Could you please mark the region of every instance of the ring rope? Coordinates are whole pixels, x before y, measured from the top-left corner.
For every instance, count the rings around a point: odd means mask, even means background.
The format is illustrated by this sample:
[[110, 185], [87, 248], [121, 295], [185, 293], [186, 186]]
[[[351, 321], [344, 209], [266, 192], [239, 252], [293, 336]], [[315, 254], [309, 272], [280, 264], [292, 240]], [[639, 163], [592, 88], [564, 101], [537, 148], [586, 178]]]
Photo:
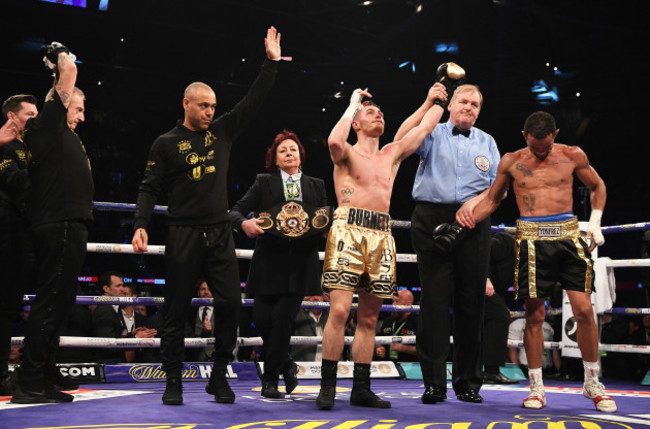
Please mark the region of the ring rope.
[[[83, 305], [134, 305], [157, 306], [164, 304], [164, 297], [124, 297], [102, 296], [76, 296], [76, 304]], [[650, 308], [629, 308], [625, 307], [617, 308], [616, 307], [604, 312], [604, 314], [637, 315], [643, 315], [650, 314]], [[381, 312], [396, 312], [400, 313], [409, 312], [420, 312], [420, 305], [399, 305], [385, 304], [381, 306]], [[301, 305], [302, 309], [320, 309], [325, 310], [330, 307], [330, 302], [325, 302], [303, 301]], [[193, 298], [190, 305], [194, 307], [207, 306], [213, 306], [213, 298]], [[562, 308], [549, 308], [546, 313], [547, 317], [562, 315]], [[510, 311], [511, 318], [520, 318], [525, 317], [525, 311]], [[242, 307], [253, 307], [254, 299], [242, 299]], [[34, 301], [35, 295], [23, 295], [23, 302], [28, 304]], [[358, 303], [352, 303], [352, 309], [358, 309]]]
[[[153, 348], [160, 347], [160, 338], [115, 338], [69, 337], [60, 337], [60, 347], [117, 348]], [[165, 302], [163, 297], [115, 297], [79, 296], [76, 304], [161, 305]], [[131, 245], [114, 243], [88, 243], [87, 248], [88, 252], [164, 255], [165, 245], [149, 245], [146, 252], [134, 252]], [[650, 354], [650, 346], [622, 344], [599, 344], [599, 350], [603, 351]], [[603, 234], [637, 231], [650, 229], [650, 222], [610, 226], [600, 228]], [[130, 212], [135, 210], [136, 204], [102, 202], [94, 202], [94, 208], [99, 211]], [[650, 267], [650, 259], [607, 260], [606, 267]], [[402, 337], [376, 337], [376, 344], [415, 344], [415, 336], [404, 336]], [[643, 315], [650, 314], [650, 308], [613, 308], [605, 314]], [[193, 348], [202, 347], [214, 344], [214, 338], [185, 338], [185, 346]], [[381, 311], [412, 312], [419, 311], [419, 306], [404, 306], [382, 305]], [[292, 337], [291, 344], [322, 344], [322, 337]], [[237, 346], [262, 346], [262, 337], [238, 338]], [[417, 256], [413, 254], [396, 254], [396, 262], [417, 262]], [[303, 301], [301, 308], [328, 308], [330, 303]], [[252, 259], [253, 249], [236, 249], [236, 257], [244, 259]], [[393, 228], [410, 228], [412, 222], [401, 220], [391, 220]], [[500, 226], [492, 226], [492, 232], [516, 232], [516, 227]], [[192, 306], [212, 305], [212, 299], [192, 299]], [[544, 342], [544, 349], [562, 349], [561, 342]], [[523, 341], [508, 340], [508, 348], [523, 348]], [[153, 212], [162, 214], [167, 211], [167, 206], [155, 205]], [[553, 316], [563, 313], [561, 309], [549, 309], [546, 315]], [[22, 345], [23, 337], [14, 337], [11, 345]], [[523, 317], [526, 313], [522, 311], [512, 311], [511, 317]], [[242, 306], [249, 307], [253, 305], [253, 300], [242, 299]], [[351, 345], [354, 337], [345, 336], [345, 345]], [[34, 295], [25, 295], [24, 300], [30, 303], [33, 299]], [[319, 252], [319, 259], [324, 260], [324, 252]], [[352, 308], [356, 309], [359, 304], [352, 304]]]
[[[115, 243], [98, 243], [90, 242], [86, 244], [88, 252], [117, 254], [121, 253], [128, 254], [142, 254], [165, 255], [165, 245], [149, 245], [146, 252], [134, 252], [132, 245]], [[606, 266], [615, 268], [618, 267], [645, 267], [650, 266], [650, 258], [642, 258], [638, 259], [629, 259], [613, 260], [607, 261]], [[417, 254], [396, 254], [396, 262], [417, 263]], [[236, 257], [243, 259], [252, 259], [254, 251], [251, 249], [236, 249]], [[324, 261], [324, 252], [319, 252], [319, 259]]]
[[[639, 223], [627, 224], [601, 227], [601, 231], [603, 234], [610, 233], [620, 233], [650, 229], [650, 222], [641, 222]], [[136, 205], [134, 204], [110, 202], [93, 202], [94, 208], [99, 211], [126, 212], [131, 212], [135, 211]], [[404, 220], [392, 220], [391, 223], [392, 227], [397, 228], [411, 228], [411, 222]], [[509, 226], [492, 226], [492, 232], [515, 232], [517, 228]], [[154, 213], [163, 214], [167, 212], [167, 206], [161, 205], [155, 205], [153, 209]]]
[[[143, 348], [160, 348], [160, 338], [116, 338], [61, 336], [59, 342], [59, 347], [110, 348], [122, 349]], [[599, 350], [611, 352], [630, 353], [650, 354], [650, 345], [608, 344], [599, 344]], [[416, 345], [416, 336], [377, 336], [374, 344], [382, 345], [399, 344]], [[215, 338], [185, 338], [185, 348], [201, 348], [214, 345]], [[314, 336], [292, 336], [290, 345], [315, 345], [322, 344], [322, 337]], [[264, 343], [261, 337], [239, 337], [236, 344], [240, 347], [260, 346]], [[561, 342], [544, 341], [544, 349], [562, 349]], [[508, 340], [508, 348], [524, 348], [523, 341]], [[12, 346], [19, 347], [23, 345], [24, 337], [12, 337]], [[352, 345], [354, 336], [345, 336], [345, 345]], [[449, 339], [453, 344], [453, 338]]]

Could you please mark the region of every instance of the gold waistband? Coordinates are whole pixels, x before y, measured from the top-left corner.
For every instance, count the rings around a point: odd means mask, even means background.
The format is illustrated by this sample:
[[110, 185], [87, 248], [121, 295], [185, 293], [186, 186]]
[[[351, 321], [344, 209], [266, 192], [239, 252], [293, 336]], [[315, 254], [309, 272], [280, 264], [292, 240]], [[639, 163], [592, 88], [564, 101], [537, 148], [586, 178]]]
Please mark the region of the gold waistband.
[[575, 217], [568, 220], [557, 222], [533, 222], [517, 220], [517, 224], [516, 239], [521, 240], [549, 240], [549, 241], [579, 238], [581, 235], [577, 218]]
[[370, 210], [346, 206], [336, 208], [334, 215], [334, 222], [343, 222], [348, 225], [382, 231], [390, 232], [391, 228], [391, 219], [389, 214]]

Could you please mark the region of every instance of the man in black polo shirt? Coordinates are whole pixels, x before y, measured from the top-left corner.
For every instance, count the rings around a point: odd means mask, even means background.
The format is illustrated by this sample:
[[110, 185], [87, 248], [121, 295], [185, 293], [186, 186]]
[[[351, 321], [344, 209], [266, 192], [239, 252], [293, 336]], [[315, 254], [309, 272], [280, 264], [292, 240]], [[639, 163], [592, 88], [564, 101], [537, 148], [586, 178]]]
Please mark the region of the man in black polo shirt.
[[[26, 217], [26, 204], [27, 192], [30, 183], [27, 168], [24, 143], [19, 133], [15, 138], [0, 149], [0, 271], [3, 277], [1, 292], [3, 297], [0, 301], [0, 396], [11, 396], [13, 389], [9, 377], [8, 366], [13, 322], [22, 307], [22, 296], [31, 286], [29, 281], [33, 266], [33, 257]], [[8, 127], [16, 123], [15, 131], [22, 131], [28, 119], [35, 117], [38, 113], [36, 99], [33, 95], [20, 94], [9, 97], [2, 105], [2, 117], [8, 121]]]
[[24, 135], [31, 185], [28, 201], [28, 212], [35, 255], [36, 297], [33, 303], [26, 333], [18, 383], [12, 399], [12, 403], [37, 403], [70, 402], [74, 396], [54, 390], [52, 382], [56, 375], [55, 357], [59, 338], [57, 333], [75, 302], [78, 278], [85, 257], [88, 232], [87, 224], [92, 221], [92, 207], [94, 188], [89, 160], [79, 137], [74, 131], [79, 123], [84, 121], [84, 93], [76, 87], [77, 69], [72, 55], [63, 45], [53, 42], [46, 50], [46, 64], [55, 72], [56, 78], [40, 114], [27, 122]]
[[233, 141], [250, 122], [266, 97], [274, 81], [280, 54], [280, 35], [272, 26], [267, 32], [265, 43], [267, 57], [258, 76], [243, 99], [230, 111], [215, 119], [216, 95], [209, 85], [196, 81], [186, 88], [183, 100], [184, 120], [167, 133], [159, 136], [151, 147], [144, 177], [140, 186], [135, 217], [133, 247], [136, 252], [146, 251], [148, 241], [147, 228], [157, 195], [164, 190], [168, 193], [168, 214], [169, 230], [165, 254], [167, 273], [164, 291], [164, 324], [161, 337], [162, 368], [167, 374], [167, 385], [162, 400], [165, 405], [182, 405], [181, 373], [184, 356], [184, 325], [195, 289], [196, 280], [203, 275], [214, 298], [215, 316], [215, 341], [214, 364], [210, 380], [205, 389], [220, 403], [232, 403], [236, 399], [226, 380], [227, 365], [232, 359], [237, 336], [237, 324], [241, 298], [239, 271], [229, 219], [226, 182], [229, 159]]

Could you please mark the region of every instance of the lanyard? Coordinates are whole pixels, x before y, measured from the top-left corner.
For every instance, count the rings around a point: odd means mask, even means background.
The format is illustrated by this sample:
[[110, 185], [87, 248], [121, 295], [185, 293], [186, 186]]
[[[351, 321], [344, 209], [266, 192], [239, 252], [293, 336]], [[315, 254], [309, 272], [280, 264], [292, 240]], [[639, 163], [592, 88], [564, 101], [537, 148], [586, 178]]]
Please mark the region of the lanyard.
[[403, 328], [407, 320], [406, 318], [397, 329], [396, 331], [395, 328], [395, 321], [393, 321], [392, 330], [393, 328], [393, 336], [398, 336], [398, 332]]

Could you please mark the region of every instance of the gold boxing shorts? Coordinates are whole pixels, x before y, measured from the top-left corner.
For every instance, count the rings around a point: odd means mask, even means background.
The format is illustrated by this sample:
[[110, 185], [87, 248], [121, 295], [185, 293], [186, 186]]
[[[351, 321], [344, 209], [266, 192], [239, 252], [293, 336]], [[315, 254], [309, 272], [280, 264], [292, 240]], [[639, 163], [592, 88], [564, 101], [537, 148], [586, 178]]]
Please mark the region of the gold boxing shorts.
[[339, 207], [335, 210], [332, 224], [327, 241], [323, 268], [322, 283], [323, 290], [337, 289], [354, 291], [360, 288], [371, 294], [380, 298], [391, 299], [397, 299], [396, 274], [396, 249], [394, 240], [391, 233], [390, 218], [389, 214], [351, 207]]
[[515, 241], [515, 299], [542, 298], [549, 298], [553, 288], [558, 281], [563, 289], [589, 293], [594, 292], [593, 262], [586, 242], [583, 238], [579, 229], [576, 217], [568, 220], [556, 222], [533, 222], [518, 220]]

